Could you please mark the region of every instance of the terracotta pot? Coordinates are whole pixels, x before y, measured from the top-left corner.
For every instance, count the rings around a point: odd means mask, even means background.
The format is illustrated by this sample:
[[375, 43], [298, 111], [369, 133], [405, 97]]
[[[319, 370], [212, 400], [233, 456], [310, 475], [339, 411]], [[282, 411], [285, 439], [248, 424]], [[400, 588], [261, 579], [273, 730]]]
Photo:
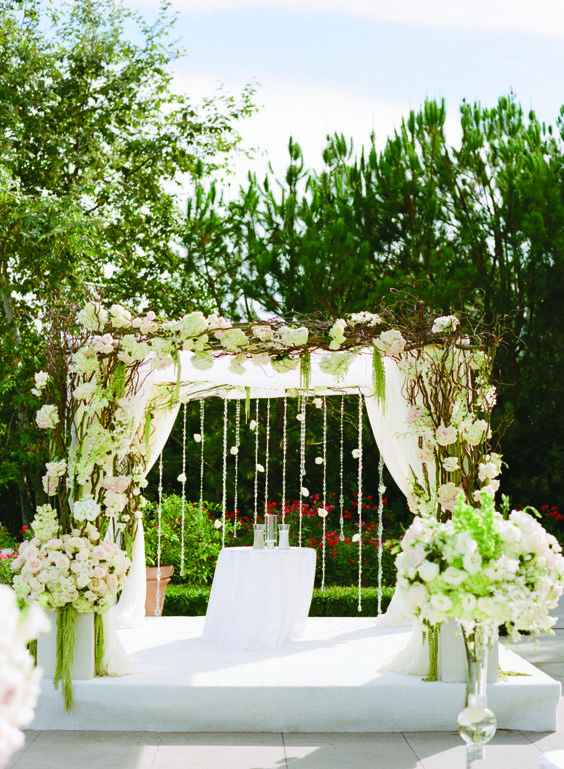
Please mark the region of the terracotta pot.
[[[160, 566], [160, 585], [158, 585], [157, 576], [157, 567], [146, 567], [146, 574], [147, 588], [145, 606], [145, 616], [161, 616], [163, 610], [166, 588], [174, 571], [174, 567], [171, 565]], [[157, 591], [159, 594], [159, 600], [157, 605]]]

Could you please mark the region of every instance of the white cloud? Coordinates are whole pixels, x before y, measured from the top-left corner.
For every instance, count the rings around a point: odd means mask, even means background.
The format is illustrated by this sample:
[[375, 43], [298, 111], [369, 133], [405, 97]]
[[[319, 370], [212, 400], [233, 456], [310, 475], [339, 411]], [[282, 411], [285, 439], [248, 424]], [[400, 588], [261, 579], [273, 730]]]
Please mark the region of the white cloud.
[[[370, 97], [365, 94], [313, 82], [269, 78], [262, 82], [256, 96], [256, 102], [260, 107], [260, 111], [239, 125], [246, 146], [265, 151], [276, 172], [281, 173], [286, 169], [288, 161], [288, 142], [290, 135], [301, 146], [306, 166], [319, 168], [322, 163], [321, 154], [328, 134], [341, 133], [348, 139], [352, 138], [355, 150], [360, 153], [361, 146], [369, 144], [371, 131], [375, 132], [377, 146], [381, 149], [387, 136], [400, 126], [402, 118], [408, 114], [411, 105], [404, 102], [392, 102]], [[195, 78], [187, 74], [176, 73], [175, 87], [179, 90], [188, 92], [197, 98], [212, 94], [219, 80], [211, 76]], [[241, 89], [242, 84], [224, 82], [226, 89], [234, 94]], [[258, 157], [252, 165], [261, 171], [267, 166], [267, 159]], [[241, 160], [240, 166], [248, 167], [250, 162]]]
[[[322, 166], [322, 153], [328, 134], [340, 133], [353, 142], [354, 152], [359, 155], [362, 147], [369, 145], [371, 132], [375, 132], [377, 149], [381, 151], [387, 139], [408, 115], [411, 108], [418, 111], [422, 104], [379, 99], [360, 92], [305, 80], [301, 82], [271, 78], [263, 82], [257, 93], [256, 103], [261, 106], [260, 112], [238, 125], [246, 147], [254, 147], [260, 151], [252, 161], [242, 156], [235, 163], [234, 186], [244, 182], [249, 169], [256, 172], [259, 178], [263, 176], [270, 161], [278, 178], [282, 178], [288, 166], [288, 141], [291, 135], [303, 151], [305, 167], [320, 170]], [[195, 78], [187, 73], [176, 73], [175, 87], [198, 98], [212, 94], [219, 81], [212, 76]], [[450, 109], [447, 113], [446, 134], [449, 142], [456, 142], [460, 133], [458, 111]], [[242, 84], [224, 82], [226, 89], [234, 94], [241, 89]]]
[[[469, 3], [458, 0], [365, 0], [172, 0], [172, 10], [177, 11], [208, 13], [219, 11], [237, 11], [261, 7], [275, 7], [287, 12], [309, 14], [328, 13], [354, 16], [373, 21], [395, 22], [447, 29], [483, 30], [517, 32], [553, 37], [564, 38], [564, 3], [560, 0], [475, 0]], [[138, 7], [158, 7], [158, 0], [135, 0], [132, 4]]]

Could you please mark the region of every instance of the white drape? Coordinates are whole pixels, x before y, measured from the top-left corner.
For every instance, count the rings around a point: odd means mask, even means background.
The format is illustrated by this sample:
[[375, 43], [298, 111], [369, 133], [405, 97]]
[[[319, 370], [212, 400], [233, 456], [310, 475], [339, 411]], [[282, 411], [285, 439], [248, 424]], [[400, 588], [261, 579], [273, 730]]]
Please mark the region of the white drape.
[[[372, 351], [366, 350], [358, 354], [317, 352], [311, 353], [311, 369], [309, 379], [309, 391], [316, 394], [363, 393], [370, 422], [378, 447], [393, 478], [403, 492], [407, 493], [412, 473], [421, 478], [422, 468], [417, 459], [417, 444], [409, 432], [407, 404], [403, 392], [403, 375], [394, 360], [385, 357], [386, 396], [384, 404], [374, 397]], [[234, 357], [226, 355], [216, 357], [212, 367], [204, 371], [192, 365], [192, 353], [180, 352], [180, 372], [173, 366], [153, 371], [148, 361], [142, 365], [143, 384], [135, 398], [136, 429], [143, 429], [145, 415], [151, 401], [155, 403], [163, 402], [162, 394], [163, 388], [173, 389], [180, 380], [180, 394], [182, 401], [215, 395], [244, 398], [249, 387], [251, 398], [283, 396], [288, 390], [299, 390], [301, 386], [299, 367], [291, 371], [277, 372], [269, 361], [256, 366], [250, 359], [241, 366], [234, 364]], [[143, 621], [145, 610], [145, 557], [142, 522], [140, 518], [133, 547], [132, 564], [126, 585], [119, 602], [112, 612], [112, 621], [122, 626], [132, 626]], [[178, 403], [171, 407], [157, 407], [151, 420], [150, 449], [146, 471], [148, 472], [160, 454], [172, 429], [179, 407]], [[397, 599], [387, 614], [391, 624], [405, 624], [405, 610]], [[331, 374], [326, 362], [342, 360], [348, 355], [349, 366], [339, 375]]]

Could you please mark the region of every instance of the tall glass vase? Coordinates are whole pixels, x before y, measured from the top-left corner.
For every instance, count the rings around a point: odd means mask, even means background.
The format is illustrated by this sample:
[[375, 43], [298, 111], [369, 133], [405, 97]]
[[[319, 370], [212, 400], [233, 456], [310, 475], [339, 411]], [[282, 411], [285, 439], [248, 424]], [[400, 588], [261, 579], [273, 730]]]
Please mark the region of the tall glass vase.
[[484, 757], [484, 745], [492, 739], [496, 731], [497, 722], [494, 714], [487, 706], [487, 679], [489, 654], [497, 635], [497, 625], [492, 622], [460, 622], [461, 631], [464, 642], [468, 664], [467, 705], [460, 713], [457, 720], [460, 735], [467, 745], [467, 769], [471, 767], [473, 761]]

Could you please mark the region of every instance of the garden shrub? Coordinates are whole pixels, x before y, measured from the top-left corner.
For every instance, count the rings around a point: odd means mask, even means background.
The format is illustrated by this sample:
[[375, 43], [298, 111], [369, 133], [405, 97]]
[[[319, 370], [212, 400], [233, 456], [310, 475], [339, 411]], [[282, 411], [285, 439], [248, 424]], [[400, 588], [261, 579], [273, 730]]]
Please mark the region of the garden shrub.
[[[161, 529], [161, 565], [174, 565], [172, 584], [187, 582], [193, 584], [203, 585], [211, 583], [221, 545], [221, 531], [216, 528], [212, 506], [204, 502], [201, 511], [199, 504], [185, 501], [184, 530], [184, 576], [181, 575], [182, 533], [182, 498], [177, 495], [164, 496], [162, 502]], [[158, 527], [158, 503], [151, 503], [143, 509], [145, 536], [146, 566], [157, 566]]]
[[[369, 617], [378, 615], [378, 588], [362, 588], [362, 611], [358, 613], [358, 587], [328, 587], [323, 591], [318, 588], [314, 589], [309, 616], [337, 617], [362, 616]], [[211, 588], [207, 586], [179, 585], [169, 585], [167, 589], [163, 612], [167, 616], [205, 616]], [[382, 589], [382, 612], [387, 609], [395, 588], [387, 587]]]

